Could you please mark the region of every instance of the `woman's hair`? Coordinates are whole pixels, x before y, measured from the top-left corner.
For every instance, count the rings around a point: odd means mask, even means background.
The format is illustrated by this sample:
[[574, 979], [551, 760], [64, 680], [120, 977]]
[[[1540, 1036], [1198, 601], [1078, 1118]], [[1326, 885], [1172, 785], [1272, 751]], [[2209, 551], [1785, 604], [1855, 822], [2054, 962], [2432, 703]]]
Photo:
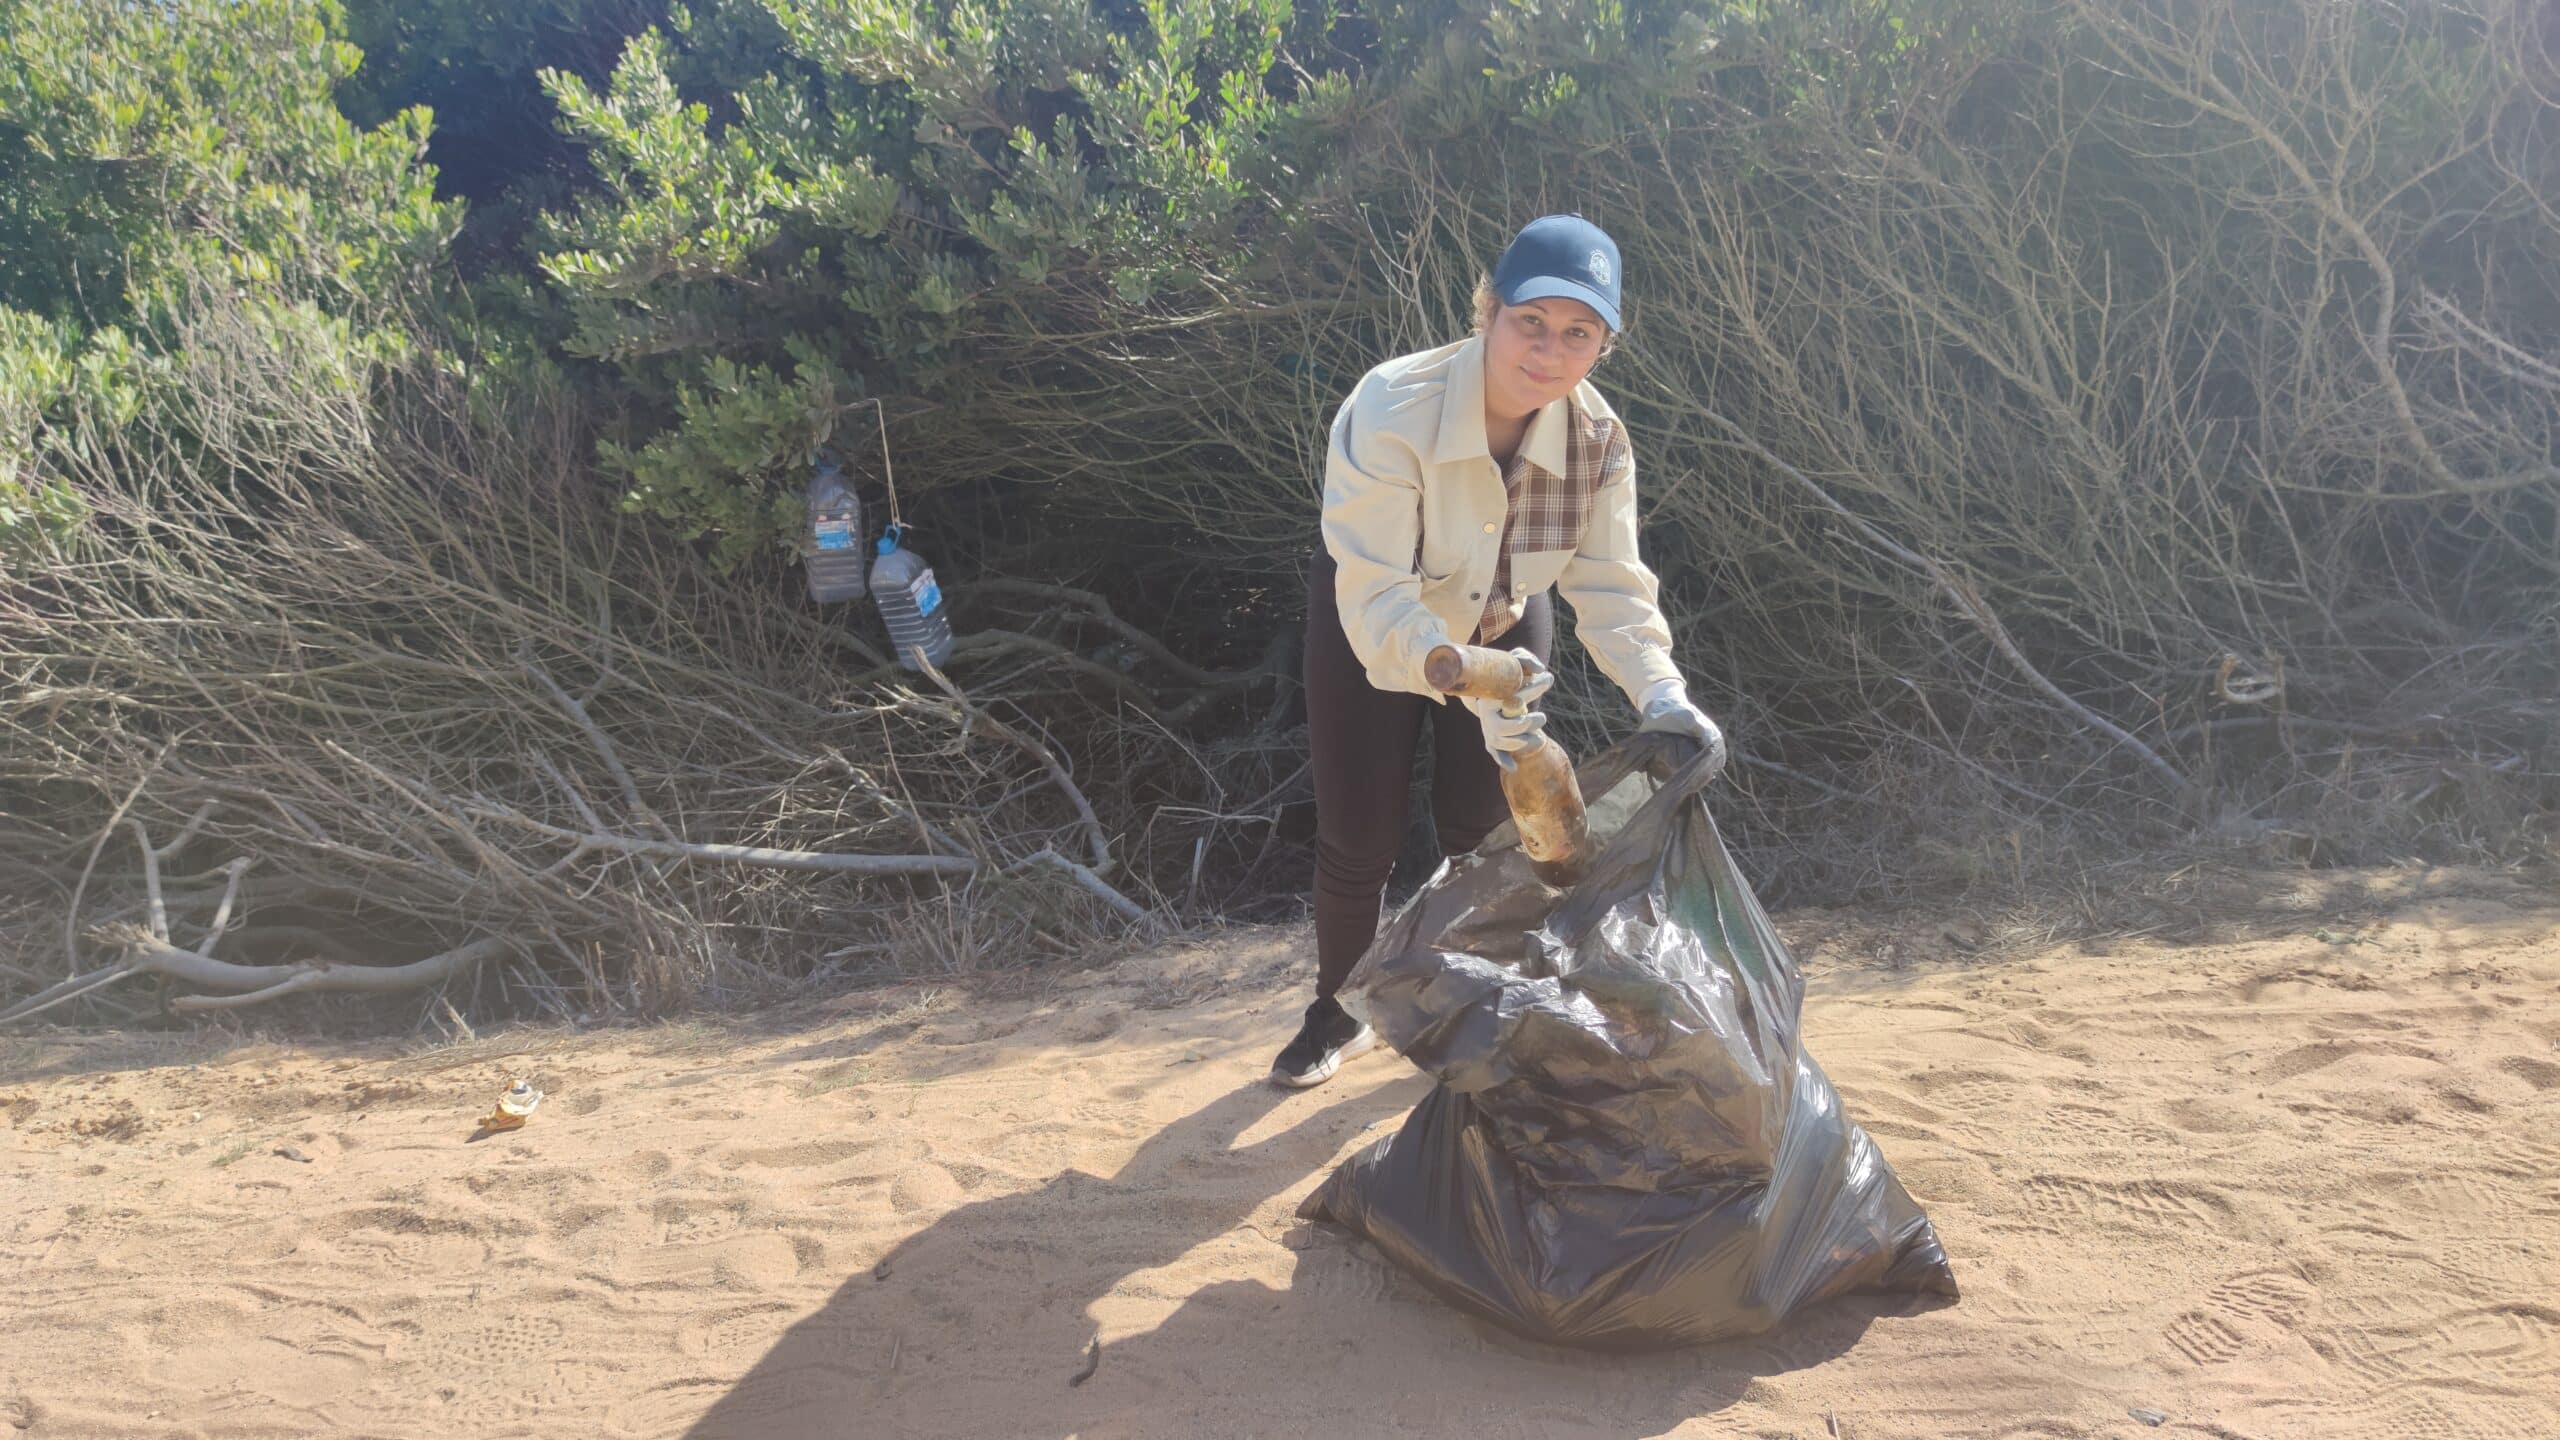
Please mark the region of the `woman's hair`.
[[[1473, 292], [1474, 332], [1479, 335], [1487, 333], [1503, 306], [1493, 286], [1490, 275], [1480, 275]], [[1622, 332], [1615, 329], [1607, 329], [1599, 355], [1604, 358], [1614, 350]]]

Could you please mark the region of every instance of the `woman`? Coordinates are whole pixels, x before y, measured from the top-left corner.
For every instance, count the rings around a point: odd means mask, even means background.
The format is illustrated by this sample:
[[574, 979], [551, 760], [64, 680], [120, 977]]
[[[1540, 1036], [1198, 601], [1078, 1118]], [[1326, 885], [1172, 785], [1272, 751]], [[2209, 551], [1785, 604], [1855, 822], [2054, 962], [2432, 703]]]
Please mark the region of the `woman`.
[[1403, 836], [1414, 747], [1427, 718], [1434, 737], [1432, 813], [1443, 853], [1465, 854], [1508, 815], [1497, 766], [1538, 740], [1543, 714], [1506, 718], [1492, 701], [1452, 706], [1423, 677], [1424, 658], [1438, 645], [1457, 643], [1504, 647], [1533, 666], [1532, 701], [1550, 685], [1551, 586], [1572, 605], [1584, 649], [1633, 702], [1645, 729], [1688, 735], [1722, 758], [1718, 727], [1687, 698], [1657, 601], [1657, 579], [1639, 560], [1632, 458], [1623, 425], [1586, 379], [1621, 329], [1619, 250], [1602, 229], [1576, 215], [1552, 215], [1524, 226], [1477, 292], [1477, 334], [1463, 341], [1391, 360], [1366, 375], [1338, 411], [1331, 428], [1319, 548], [1310, 575], [1305, 677], [1318, 822], [1315, 906], [1319, 961], [1316, 999], [1272, 1070], [1274, 1082], [1297, 1089], [1322, 1083], [1375, 1039], [1333, 996], [1378, 929], [1381, 899]]

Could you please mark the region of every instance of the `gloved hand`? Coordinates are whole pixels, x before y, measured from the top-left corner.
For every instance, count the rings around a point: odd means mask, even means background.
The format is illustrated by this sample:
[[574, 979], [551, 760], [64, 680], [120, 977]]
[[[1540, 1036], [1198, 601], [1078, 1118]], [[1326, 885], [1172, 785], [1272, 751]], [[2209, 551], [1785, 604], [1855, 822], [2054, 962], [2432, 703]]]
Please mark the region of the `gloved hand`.
[[[1535, 747], [1548, 717], [1531, 707], [1554, 685], [1554, 674], [1526, 648], [1516, 648], [1509, 652], [1530, 673], [1518, 695], [1510, 702], [1461, 696], [1463, 703], [1478, 717], [1487, 749], [1502, 769], [1514, 769], [1513, 754]], [[1516, 715], [1504, 714], [1506, 707], [1521, 711]]]
[[1647, 690], [1639, 706], [1642, 717], [1638, 732], [1667, 733], [1691, 738], [1710, 754], [1709, 779], [1720, 773], [1727, 763], [1728, 749], [1724, 736], [1714, 721], [1688, 699], [1683, 681], [1673, 678], [1657, 682]]

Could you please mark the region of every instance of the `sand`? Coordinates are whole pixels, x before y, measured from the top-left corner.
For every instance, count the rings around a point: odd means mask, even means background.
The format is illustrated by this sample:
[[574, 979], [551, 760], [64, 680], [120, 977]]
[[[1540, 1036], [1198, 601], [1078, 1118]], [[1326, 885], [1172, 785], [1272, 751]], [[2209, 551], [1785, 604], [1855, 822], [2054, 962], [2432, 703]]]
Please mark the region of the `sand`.
[[[2131, 941], [1988, 958], [1924, 944], [1808, 941], [1808, 1042], [1945, 1238], [1966, 1293], [1952, 1308], [1851, 1299], [1754, 1342], [1632, 1359], [1542, 1349], [1456, 1315], [1361, 1244], [1291, 1213], [1334, 1162], [1396, 1122], [1427, 1082], [1383, 1051], [1313, 1093], [1281, 1094], [1260, 1081], [1303, 1001], [1306, 933], [1272, 928], [1168, 947], [1009, 1001], [913, 986], [741, 1021], [584, 1032], [534, 1028], [438, 1049], [19, 1033], [0, 1045], [0, 1436], [1333, 1437], [1337, 1436], [2264, 1437], [2521, 1440], [2560, 1432], [2560, 903], [2507, 876], [2399, 876], [2381, 907], [2205, 945]], [[527, 1129], [470, 1142], [473, 1119], [519, 1073], [550, 1092]], [[1842, 933], [1823, 916], [1779, 917], [1790, 936]]]

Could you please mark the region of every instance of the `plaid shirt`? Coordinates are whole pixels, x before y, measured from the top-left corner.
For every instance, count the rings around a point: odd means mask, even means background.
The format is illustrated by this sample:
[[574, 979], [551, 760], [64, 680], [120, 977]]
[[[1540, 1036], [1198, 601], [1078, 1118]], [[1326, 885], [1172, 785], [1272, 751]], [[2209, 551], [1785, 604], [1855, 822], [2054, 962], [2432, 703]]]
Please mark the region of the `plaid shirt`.
[[1565, 473], [1558, 475], [1531, 461], [1524, 450], [1515, 454], [1504, 475], [1507, 511], [1497, 567], [1472, 643], [1490, 644], [1518, 622], [1521, 612], [1511, 596], [1512, 556], [1537, 551], [1571, 551], [1580, 547], [1600, 487], [1628, 473], [1632, 452], [1622, 424], [1613, 417], [1593, 416], [1574, 405], [1567, 437]]

